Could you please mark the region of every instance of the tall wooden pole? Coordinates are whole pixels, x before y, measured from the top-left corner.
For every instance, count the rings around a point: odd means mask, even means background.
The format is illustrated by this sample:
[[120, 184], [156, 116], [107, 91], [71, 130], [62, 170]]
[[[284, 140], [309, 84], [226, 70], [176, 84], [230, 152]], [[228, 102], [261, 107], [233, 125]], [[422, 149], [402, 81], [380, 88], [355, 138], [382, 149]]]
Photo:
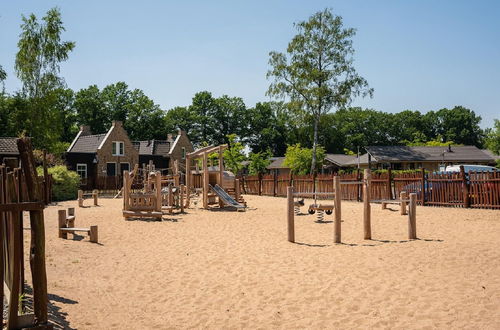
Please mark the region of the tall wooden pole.
[[295, 242], [294, 221], [294, 191], [293, 187], [288, 186], [287, 189], [287, 221], [288, 237], [288, 241], [291, 242]]
[[186, 155], [186, 164], [185, 168], [186, 174], [185, 179], [186, 177], [185, 188], [186, 197], [185, 201], [186, 207], [189, 207], [190, 201], [190, 195], [191, 175], [191, 161], [189, 155]]
[[[219, 166], [219, 184], [223, 189], [223, 174], [224, 170], [223, 157], [223, 153], [222, 155], [223, 150], [222, 146], [219, 146], [218, 148]], [[219, 198], [219, 207], [224, 207], [224, 205], [223, 201]]]
[[409, 239], [417, 239], [416, 228], [416, 212], [417, 194], [415, 193], [410, 193], [409, 198], [410, 202], [409, 202], [408, 223], [408, 235]]
[[208, 157], [207, 153], [203, 153], [203, 208], [208, 209], [208, 198], [209, 182], [208, 161]]
[[[32, 276], [34, 311], [37, 324], [45, 324], [48, 320], [47, 314], [48, 308], [47, 280], [45, 260], [45, 239], [44, 216], [43, 210], [37, 210], [35, 211], [30, 211], [31, 239], [30, 258], [30, 263], [32, 271]], [[25, 179], [28, 196], [30, 201], [42, 201], [42, 195], [38, 181], [30, 138], [19, 138], [17, 143]]]
[[49, 193], [48, 172], [47, 166], [46, 155], [46, 150], [43, 150], [43, 166], [44, 186], [44, 201], [45, 205], [48, 205], [49, 203], [50, 198]]
[[337, 243], [341, 243], [341, 189], [340, 178], [337, 174], [333, 179], [335, 191], [335, 205], [334, 203], [335, 211], [335, 215], [334, 236], [334, 242]]
[[364, 227], [364, 239], [371, 239], [371, 216], [370, 195], [371, 173], [370, 169], [365, 169], [364, 172], [363, 193], [364, 213], [363, 221]]
[[406, 208], [407, 202], [403, 201], [408, 199], [408, 195], [407, 195], [406, 191], [401, 191], [400, 194], [400, 214], [402, 215], [406, 215], [407, 213], [407, 206]]

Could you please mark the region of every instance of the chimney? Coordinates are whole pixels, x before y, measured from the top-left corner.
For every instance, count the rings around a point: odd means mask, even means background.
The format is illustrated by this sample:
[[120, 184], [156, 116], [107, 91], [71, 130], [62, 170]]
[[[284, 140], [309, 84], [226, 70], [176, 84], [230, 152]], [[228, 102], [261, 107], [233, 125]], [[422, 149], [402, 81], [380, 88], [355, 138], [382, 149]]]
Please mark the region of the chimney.
[[90, 129], [90, 126], [86, 125], [81, 125], [80, 128], [81, 133], [80, 136], [83, 136], [92, 135], [92, 133]]
[[172, 134], [167, 134], [167, 141], [171, 143], [173, 143], [174, 142]]
[[185, 131], [180, 128], [178, 130], [178, 135], [182, 135], [180, 136], [185, 135]]
[[115, 127], [122, 127], [123, 123], [122, 125], [122, 121], [114, 120], [112, 122], [112, 126]]

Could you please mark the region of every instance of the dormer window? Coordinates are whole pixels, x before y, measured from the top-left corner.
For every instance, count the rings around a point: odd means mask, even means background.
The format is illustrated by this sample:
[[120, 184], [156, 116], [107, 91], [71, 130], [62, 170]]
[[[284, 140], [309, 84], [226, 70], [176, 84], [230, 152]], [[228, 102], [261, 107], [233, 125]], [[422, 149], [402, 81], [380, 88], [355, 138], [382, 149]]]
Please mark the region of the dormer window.
[[113, 141], [112, 146], [112, 155], [115, 156], [124, 156], [124, 142], [120, 141]]

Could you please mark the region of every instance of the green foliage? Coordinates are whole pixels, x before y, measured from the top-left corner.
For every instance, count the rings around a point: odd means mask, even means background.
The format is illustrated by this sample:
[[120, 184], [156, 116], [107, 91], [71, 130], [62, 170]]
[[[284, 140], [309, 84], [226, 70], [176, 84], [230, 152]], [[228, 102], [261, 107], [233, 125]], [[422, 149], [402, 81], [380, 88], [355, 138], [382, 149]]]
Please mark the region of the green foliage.
[[498, 159], [497, 158], [495, 167], [500, 169], [500, 159]]
[[227, 136], [229, 148], [225, 150], [223, 154], [225, 165], [225, 167], [235, 174], [237, 174], [241, 171], [243, 167], [242, 163], [246, 158], [243, 152], [244, 147], [241, 142], [237, 141], [237, 138], [235, 134], [230, 134]]
[[57, 104], [57, 95], [56, 90], [64, 87], [64, 79], [59, 76], [60, 68], [60, 63], [68, 59], [69, 54], [75, 46], [75, 42], [61, 41], [61, 34], [65, 30], [62, 23], [60, 11], [56, 8], [48, 10], [41, 23], [33, 13], [29, 17], [22, 16], [21, 34], [18, 44], [19, 49], [16, 55], [15, 66], [16, 73], [22, 84], [22, 95], [26, 100], [24, 114], [20, 117], [22, 126], [33, 139], [35, 146], [51, 149], [53, 143], [60, 139], [63, 124]]
[[[292, 173], [300, 175], [311, 174], [311, 164], [313, 157], [313, 150], [308, 148], [304, 148], [299, 144], [298, 144], [288, 146], [285, 156], [284, 165], [290, 168]], [[318, 146], [317, 151], [317, 166], [316, 170], [320, 169], [325, 157], [325, 151], [322, 146]]]
[[271, 162], [270, 158], [273, 156], [272, 152], [269, 150], [265, 151], [263, 151], [255, 153], [250, 153], [249, 156], [250, 163], [249, 164], [249, 174], [251, 175], [262, 174], [266, 172], [267, 170], [267, 166], [269, 166]]
[[319, 123], [322, 116], [334, 108], [340, 109], [346, 107], [354, 97], [361, 95], [372, 95], [373, 89], [369, 88], [366, 80], [358, 75], [353, 65], [354, 49], [352, 45], [352, 39], [355, 35], [355, 30], [351, 28], [344, 28], [342, 18], [333, 14], [331, 10], [327, 9], [313, 14], [308, 20], [295, 24], [298, 34], [294, 36], [288, 45], [286, 53], [271, 52], [269, 62], [271, 67], [266, 76], [274, 79], [268, 90], [268, 95], [280, 97], [289, 97], [292, 102], [298, 104], [312, 116], [313, 128], [313, 147], [311, 167], [311, 172], [316, 170], [317, 158], [318, 134]]
[[487, 131], [486, 139], [485, 144], [487, 148], [497, 155], [500, 155], [500, 120], [496, 119], [494, 121], [494, 128]]
[[[76, 172], [68, 170], [66, 166], [60, 165], [48, 168], [48, 173], [52, 175], [53, 181], [53, 199], [56, 201], [70, 200], [76, 198], [80, 183], [80, 176]], [[39, 175], [43, 175], [43, 168], [38, 166], [37, 171]]]

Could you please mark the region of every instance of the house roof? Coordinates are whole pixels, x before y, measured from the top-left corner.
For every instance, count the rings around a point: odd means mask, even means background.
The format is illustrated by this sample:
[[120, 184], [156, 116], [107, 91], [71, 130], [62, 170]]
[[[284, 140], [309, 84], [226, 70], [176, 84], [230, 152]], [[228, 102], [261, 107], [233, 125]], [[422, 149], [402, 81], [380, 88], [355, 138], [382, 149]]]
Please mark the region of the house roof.
[[271, 160], [272, 161], [271, 164], [267, 166], [267, 169], [273, 169], [286, 168], [290, 168], [287, 166], [283, 165], [283, 163], [285, 159], [285, 157], [272, 157]]
[[5, 155], [19, 155], [19, 153], [17, 145], [17, 138], [13, 137], [3, 137], [1, 138], [0, 139], [0, 154]]
[[68, 152], [77, 153], [95, 153], [107, 134], [95, 134], [93, 135], [79, 135], [73, 143]]
[[[450, 148], [441, 146], [437, 147], [432, 146], [418, 146], [414, 147], [404, 146], [371, 146], [365, 148], [371, 156], [371, 162], [376, 163], [407, 162], [405, 161], [416, 162], [439, 162], [443, 160], [457, 162], [492, 162], [494, 159], [481, 150], [474, 146], [451, 146]], [[360, 155], [359, 164], [368, 164], [368, 154]], [[356, 157], [355, 159], [349, 162], [348, 165], [357, 165], [358, 161]]]
[[491, 151], [487, 149], [482, 149], [483, 152], [487, 154], [487, 155], [495, 160], [500, 160], [500, 155], [496, 155]]
[[136, 141], [132, 142], [134, 146], [139, 153], [139, 155], [158, 155], [168, 157], [170, 151], [171, 143], [166, 140], [147, 140], [145, 141]]
[[325, 160], [329, 161], [329, 162], [341, 167], [346, 165], [353, 160], [357, 160], [357, 156], [353, 155], [337, 154], [326, 154], [325, 156]]

